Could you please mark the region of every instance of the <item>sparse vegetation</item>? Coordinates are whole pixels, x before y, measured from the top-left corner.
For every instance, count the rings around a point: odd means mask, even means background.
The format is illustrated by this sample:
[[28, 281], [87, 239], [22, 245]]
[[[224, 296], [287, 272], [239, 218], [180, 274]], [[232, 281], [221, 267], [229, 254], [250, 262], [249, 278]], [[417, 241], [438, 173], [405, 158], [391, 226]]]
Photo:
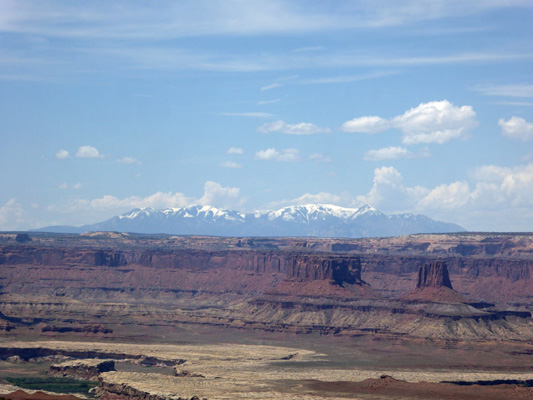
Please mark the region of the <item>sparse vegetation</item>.
[[87, 395], [90, 389], [99, 386], [97, 382], [82, 380], [77, 380], [68, 378], [46, 377], [7, 377], [2, 379], [12, 384], [25, 389], [49, 391], [59, 393], [79, 393]]

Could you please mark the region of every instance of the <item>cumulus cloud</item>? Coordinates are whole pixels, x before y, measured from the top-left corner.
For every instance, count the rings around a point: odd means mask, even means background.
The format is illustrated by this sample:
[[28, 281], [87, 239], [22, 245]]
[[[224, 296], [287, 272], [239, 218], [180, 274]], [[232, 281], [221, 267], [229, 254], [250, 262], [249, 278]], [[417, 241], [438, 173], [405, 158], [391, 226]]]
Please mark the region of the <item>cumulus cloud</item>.
[[288, 149], [283, 149], [279, 151], [274, 148], [268, 148], [268, 149], [257, 151], [255, 154], [255, 158], [259, 160], [270, 161], [289, 162], [300, 161], [299, 150], [290, 148]]
[[207, 181], [204, 186], [204, 195], [198, 200], [198, 204], [214, 206], [220, 208], [239, 209], [248, 200], [240, 194], [240, 189], [236, 187], [224, 187], [219, 183], [211, 181]]
[[66, 159], [70, 157], [70, 155], [68, 151], [64, 149], [60, 149], [55, 155], [56, 158], [61, 160]]
[[379, 161], [395, 159], [404, 158], [413, 158], [414, 154], [406, 149], [401, 147], [395, 146], [383, 148], [376, 150], [370, 150], [365, 153], [364, 160], [371, 161]]
[[356, 118], [343, 124], [341, 129], [348, 132], [378, 133], [391, 128], [399, 129], [403, 133], [402, 142], [406, 144], [433, 143], [442, 144], [454, 139], [466, 138], [471, 130], [478, 126], [476, 114], [471, 106], [464, 106], [458, 107], [446, 100], [423, 103], [390, 120], [387, 120], [377, 116], [369, 116]]
[[307, 123], [303, 122], [295, 124], [289, 124], [282, 120], [274, 122], [265, 124], [259, 127], [258, 131], [262, 133], [266, 133], [279, 132], [287, 134], [298, 135], [307, 135], [323, 133], [328, 133], [332, 131], [328, 128], [319, 127], [311, 123]]
[[226, 168], [241, 168], [242, 166], [241, 164], [231, 161], [228, 161], [220, 163], [220, 166]]
[[231, 147], [227, 150], [227, 154], [240, 154], [238, 155], [244, 154], [244, 149], [236, 147]]
[[11, 198], [7, 203], [0, 207], [0, 230], [14, 230], [27, 229], [28, 225], [27, 226], [28, 221], [26, 213], [21, 204], [15, 198]]
[[99, 198], [91, 199], [77, 199], [66, 204], [54, 205], [49, 206], [47, 211], [63, 215], [67, 220], [69, 224], [77, 223], [82, 224], [99, 221], [128, 211], [135, 208], [150, 207], [156, 209], [177, 208], [195, 204], [212, 206], [224, 208], [239, 209], [247, 201], [246, 197], [241, 195], [239, 187], [226, 187], [216, 182], [208, 181], [204, 185], [203, 195], [199, 198], [190, 196], [177, 192], [157, 192], [146, 197], [134, 196], [122, 198], [111, 195], [105, 195]]
[[391, 128], [392, 125], [391, 122], [385, 119], [378, 116], [365, 116], [356, 118], [346, 122], [341, 126], [341, 130], [346, 132], [363, 133], [373, 134], [381, 132]]
[[121, 157], [123, 158], [119, 158], [116, 160], [118, 163], [127, 164], [140, 164], [142, 163], [135, 158], [133, 157]]
[[359, 207], [365, 204], [369, 204], [388, 214], [401, 213], [413, 213], [426, 215], [434, 219], [458, 224], [469, 230], [490, 231], [530, 231], [533, 214], [533, 163], [511, 167], [503, 167], [495, 165], [486, 165], [473, 169], [465, 180], [439, 184], [433, 187], [411, 186], [405, 184], [402, 174], [395, 167], [385, 166], [375, 169], [372, 187], [366, 194], [355, 196], [347, 192], [339, 194], [324, 192], [314, 194], [308, 193], [296, 198], [268, 204], [266, 208], [272, 208], [298, 204], [325, 203], [348, 207]]
[[420, 200], [418, 207], [425, 209], [436, 209], [440, 210], [444, 209], [449, 210], [456, 210], [462, 207], [469, 201], [470, 195], [470, 186], [465, 182], [456, 182], [449, 184], [443, 184], [436, 187]]
[[419, 104], [420, 105], [407, 111], [402, 115], [394, 118], [393, 121], [394, 126], [400, 129], [404, 135], [402, 141], [407, 144], [428, 143], [435, 143], [442, 144], [453, 139], [462, 138], [466, 137], [470, 130], [478, 126], [476, 118], [476, 114], [471, 106], [465, 106], [457, 107], [446, 100]]
[[397, 212], [402, 212], [413, 209], [417, 203], [423, 196], [427, 194], [428, 190], [420, 186], [410, 187], [404, 186], [402, 176], [396, 168], [383, 166], [374, 170], [374, 174], [373, 185], [369, 192], [365, 195], [357, 196], [357, 202], [361, 204], [369, 204], [375, 207], [388, 211], [393, 210]]
[[381, 167], [374, 170], [374, 183], [367, 195], [357, 197], [358, 203], [368, 203], [386, 212], [412, 212], [421, 213], [437, 219], [459, 223], [468, 229], [481, 230], [496, 230], [502, 228], [520, 230], [530, 230], [530, 219], [533, 215], [533, 163], [521, 165], [512, 168], [493, 165], [487, 165], [476, 168], [469, 174], [470, 182], [460, 181], [443, 184], [430, 188], [405, 186], [401, 174], [394, 167]]
[[517, 139], [522, 141], [526, 141], [533, 140], [533, 123], [527, 122], [522, 118], [514, 116], [509, 119], [506, 122], [503, 118], [498, 121], [498, 123], [502, 130], [502, 134], [513, 139]]
[[76, 154], [76, 157], [81, 158], [103, 158], [103, 154], [102, 156], [99, 151], [94, 147], [90, 146], [80, 146]]

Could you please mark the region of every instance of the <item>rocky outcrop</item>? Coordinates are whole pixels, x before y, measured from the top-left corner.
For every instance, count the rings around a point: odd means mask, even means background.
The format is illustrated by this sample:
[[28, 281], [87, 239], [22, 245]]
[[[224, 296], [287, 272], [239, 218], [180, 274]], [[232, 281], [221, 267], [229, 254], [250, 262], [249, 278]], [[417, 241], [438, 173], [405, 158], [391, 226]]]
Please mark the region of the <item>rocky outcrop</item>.
[[420, 289], [428, 287], [435, 288], [446, 287], [453, 290], [451, 283], [446, 263], [440, 260], [429, 263], [427, 263], [420, 267], [418, 273], [418, 281], [416, 287]]
[[359, 284], [363, 283], [361, 276], [361, 262], [359, 257], [334, 256], [330, 255], [298, 254], [300, 255], [292, 255], [287, 261], [287, 277], [301, 281], [326, 280], [332, 280], [336, 285], [351, 284]]
[[[158, 393], [153, 393], [136, 388], [125, 383], [121, 383], [109, 382], [100, 378], [100, 386], [99, 391], [103, 400], [177, 400], [201, 400], [198, 396], [187, 397], [177, 396], [170, 396]], [[206, 398], [202, 398], [202, 400], [206, 400]]]
[[182, 369], [177, 366], [176, 365], [174, 376], [184, 378], [205, 378], [205, 376], [204, 375], [192, 372], [191, 371]]
[[115, 371], [115, 362], [111, 360], [87, 359], [83, 359], [81, 360], [76, 360], [68, 361], [58, 364], [54, 364], [49, 367], [47, 374], [55, 376], [66, 377], [77, 379], [98, 381], [99, 375], [104, 372]]
[[426, 263], [423, 266], [419, 267], [417, 284], [414, 290], [404, 297], [404, 300], [413, 300], [433, 302], [464, 303], [468, 301], [465, 296], [453, 290], [446, 263], [440, 259], [432, 262]]

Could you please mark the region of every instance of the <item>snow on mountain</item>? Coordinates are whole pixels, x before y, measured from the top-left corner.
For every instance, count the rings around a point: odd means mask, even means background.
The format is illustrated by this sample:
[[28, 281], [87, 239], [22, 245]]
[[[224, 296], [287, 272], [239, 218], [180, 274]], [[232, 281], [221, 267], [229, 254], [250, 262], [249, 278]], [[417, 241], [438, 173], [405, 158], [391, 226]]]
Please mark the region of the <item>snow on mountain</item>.
[[[193, 205], [181, 208], [171, 208], [158, 210], [147, 207], [133, 210], [100, 223], [73, 228], [72, 232], [97, 231], [107, 231], [150, 233], [186, 234], [225, 236], [306, 236], [329, 237], [366, 237], [393, 236], [418, 233], [440, 233], [465, 231], [458, 225], [435, 221], [423, 215], [404, 214], [398, 215], [386, 215], [370, 206], [366, 205], [357, 209], [325, 204], [309, 204], [305, 205], [290, 206], [275, 210], [256, 211], [248, 214], [242, 214], [237, 211], [221, 209], [209, 206]], [[53, 226], [39, 230], [54, 232]]]

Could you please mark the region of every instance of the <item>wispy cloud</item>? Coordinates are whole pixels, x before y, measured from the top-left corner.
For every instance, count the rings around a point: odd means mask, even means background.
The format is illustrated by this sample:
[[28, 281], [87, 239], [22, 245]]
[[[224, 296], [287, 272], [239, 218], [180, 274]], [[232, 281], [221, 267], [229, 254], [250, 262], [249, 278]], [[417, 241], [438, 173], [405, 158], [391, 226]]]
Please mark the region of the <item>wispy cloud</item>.
[[368, 29], [406, 25], [452, 17], [475, 15], [483, 12], [513, 7], [529, 7], [526, 1], [515, 1], [474, 0], [466, 2], [460, 0], [419, 2], [410, 0], [400, 2], [389, 0], [374, 2], [339, 3], [332, 5], [325, 3], [291, 2], [280, 0], [261, 0], [250, 2], [231, 0], [216, 2], [202, 0], [158, 3], [150, 6], [140, 3], [132, 3], [122, 0], [111, 2], [92, 2], [83, 7], [71, 2], [49, 2], [5, 0], [0, 4], [0, 30], [11, 32], [46, 35], [53, 37], [73, 37], [119, 39], [151, 39], [214, 35], [247, 35], [312, 32], [329, 30]]
[[309, 160], [313, 161], [316, 163], [328, 163], [332, 162], [331, 157], [318, 153], [314, 153], [308, 156]]
[[516, 97], [520, 97], [525, 98], [533, 97], [533, 85], [523, 84], [516, 84], [512, 85], [503, 85], [495, 86], [479, 87], [472, 89], [479, 92], [485, 95], [494, 96]]
[[277, 98], [279, 99], [267, 100], [260, 101], [256, 104], [259, 105], [263, 105], [276, 103], [281, 101], [281, 99]]
[[392, 146], [390, 147], [383, 148], [376, 150], [370, 150], [366, 152], [364, 156], [364, 160], [369, 161], [381, 161], [398, 159], [407, 158], [415, 158], [428, 157], [430, 156], [429, 149], [425, 149], [418, 153], [414, 153], [410, 151], [405, 148], [398, 146]]
[[244, 149], [237, 147], [231, 147], [227, 150], [227, 154], [237, 154], [239, 155], [244, 154]]
[[119, 158], [116, 160], [118, 163], [127, 164], [141, 164], [141, 162], [135, 158], [133, 157], [121, 157], [123, 158]]
[[227, 161], [219, 164], [221, 167], [228, 168], [232, 168], [236, 169], [238, 168], [242, 168], [242, 165], [238, 163], [231, 161]]
[[344, 75], [303, 80], [299, 83], [304, 84], [329, 84], [344, 83], [355, 82], [378, 78], [386, 76], [394, 75], [400, 73], [397, 71], [378, 71], [370, 73], [355, 75]]
[[260, 90], [261, 91], [265, 91], [281, 87], [282, 85], [280, 83], [276, 82], [271, 84], [261, 87]]
[[271, 118], [275, 115], [269, 113], [261, 112], [240, 112], [242, 113], [234, 112], [224, 112], [220, 115], [227, 116], [245, 117], [264, 118]]
[[305, 47], [302, 47], [294, 49], [292, 51], [297, 53], [300, 52], [312, 52], [324, 50], [326, 48], [323, 46], [309, 46]]

